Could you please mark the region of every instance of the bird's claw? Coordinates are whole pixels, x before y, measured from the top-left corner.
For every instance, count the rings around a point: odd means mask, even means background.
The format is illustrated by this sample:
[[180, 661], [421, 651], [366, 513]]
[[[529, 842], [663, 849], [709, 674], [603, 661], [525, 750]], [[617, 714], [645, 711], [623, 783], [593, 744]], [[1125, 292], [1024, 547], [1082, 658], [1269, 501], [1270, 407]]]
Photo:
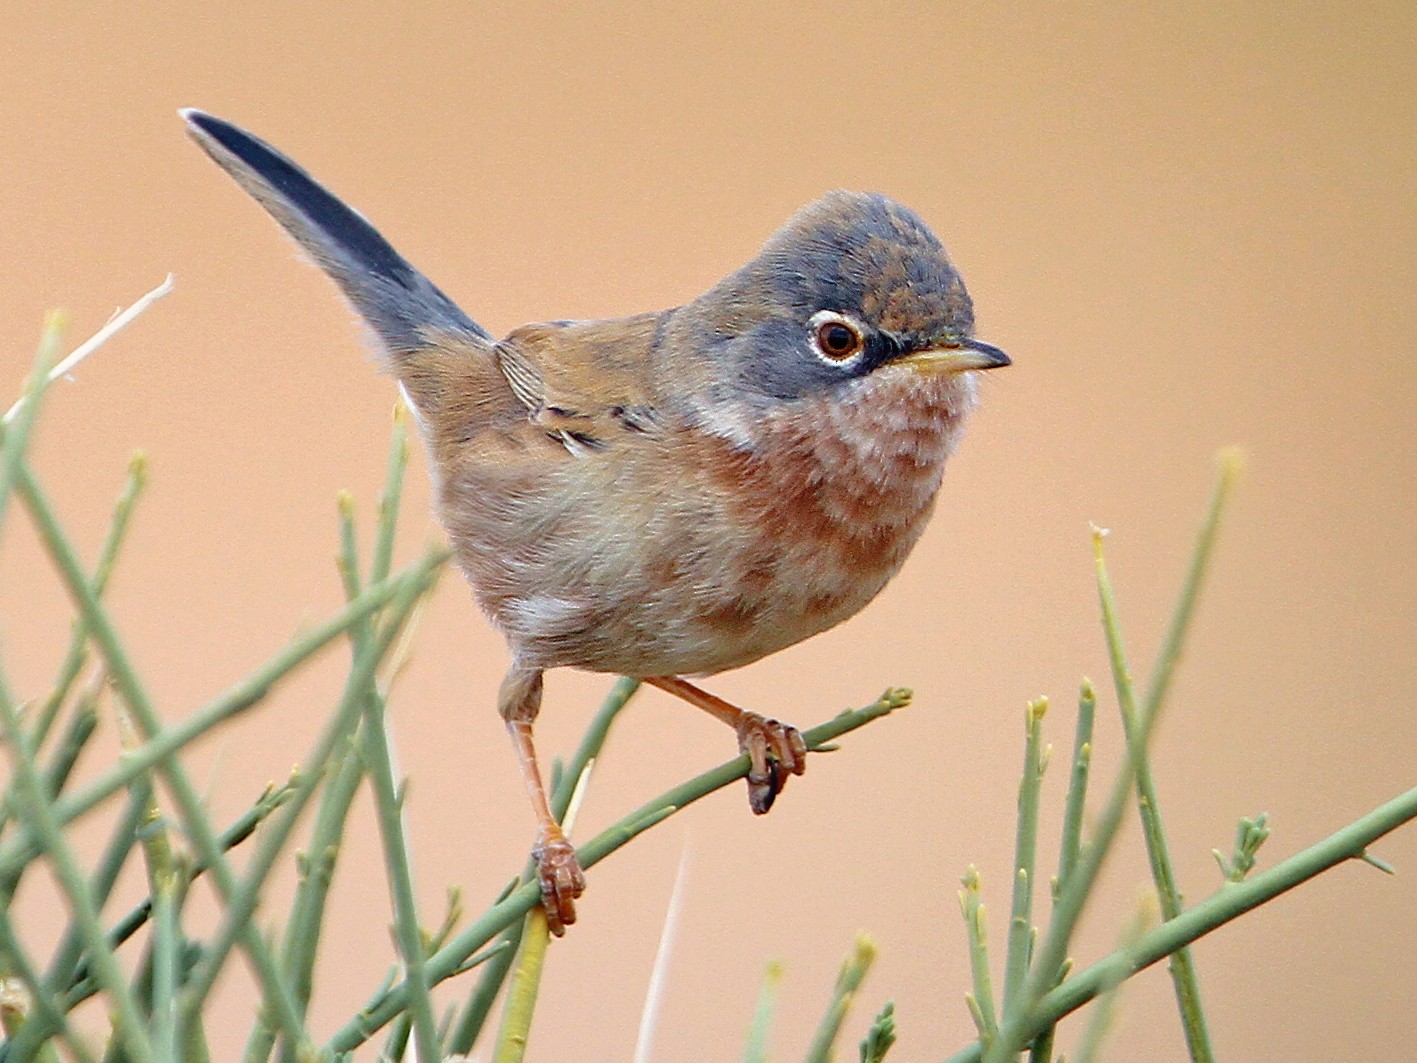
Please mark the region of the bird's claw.
[[805, 770], [807, 748], [798, 728], [746, 711], [737, 726], [740, 750], [751, 758], [748, 776], [749, 801], [753, 812], [760, 815], [769, 811], [790, 775], [801, 775]]
[[559, 831], [544, 833], [531, 852], [536, 863], [543, 906], [550, 931], [558, 937], [564, 935], [566, 926], [576, 922], [575, 900], [581, 896], [586, 886], [585, 876], [573, 847], [563, 834]]

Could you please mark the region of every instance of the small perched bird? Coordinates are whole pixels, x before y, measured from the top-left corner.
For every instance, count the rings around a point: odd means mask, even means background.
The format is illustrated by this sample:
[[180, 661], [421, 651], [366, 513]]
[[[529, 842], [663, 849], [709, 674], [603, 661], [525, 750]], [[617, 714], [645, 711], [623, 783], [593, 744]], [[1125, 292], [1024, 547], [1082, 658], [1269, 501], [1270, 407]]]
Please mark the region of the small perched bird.
[[915, 213], [882, 195], [835, 191], [799, 210], [748, 263], [684, 306], [617, 319], [528, 324], [497, 341], [411, 265], [363, 218], [274, 148], [232, 124], [193, 109], [181, 112], [195, 141], [278, 221], [334, 280], [374, 334], [385, 364], [402, 388], [430, 452], [440, 520], [479, 603], [508, 641], [512, 659], [498, 696], [540, 828], [534, 851], [549, 926], [561, 935], [586, 884], [574, 851], [550, 810], [531, 741], [546, 669], [564, 666], [637, 677], [683, 699], [732, 726], [750, 762], [748, 793], [754, 813], [766, 813], [791, 774], [802, 774], [807, 750], [797, 729], [729, 704], [681, 678], [714, 674], [750, 663], [836, 625], [866, 606], [898, 570], [925, 528], [949, 457], [976, 402], [976, 372], [1009, 365], [1003, 351], [973, 338], [972, 302], [938, 239]]

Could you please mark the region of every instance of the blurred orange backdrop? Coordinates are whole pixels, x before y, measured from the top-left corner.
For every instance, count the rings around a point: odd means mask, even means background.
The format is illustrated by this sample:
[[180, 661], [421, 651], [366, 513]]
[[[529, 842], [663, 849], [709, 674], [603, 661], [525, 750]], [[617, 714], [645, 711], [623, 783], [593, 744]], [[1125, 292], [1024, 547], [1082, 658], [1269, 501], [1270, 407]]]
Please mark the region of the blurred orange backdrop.
[[[880, 189], [917, 208], [945, 241], [975, 296], [980, 335], [1012, 353], [1016, 366], [986, 380], [983, 407], [948, 473], [941, 511], [903, 575], [863, 614], [838, 630], [711, 684], [722, 696], [808, 726], [895, 683], [916, 688], [915, 706], [846, 740], [757, 821], [737, 788], [698, 805], [593, 870], [579, 926], [552, 949], [530, 1059], [628, 1059], [680, 849], [691, 850], [684, 908], [654, 1059], [736, 1059], [766, 960], [786, 963], [774, 1056], [799, 1056], [856, 930], [874, 933], [882, 952], [847, 1027], [852, 1044], [885, 999], [897, 1001], [901, 1060], [937, 1060], [969, 1040], [967, 951], [954, 893], [965, 866], [978, 864], [1002, 938], [1025, 700], [1053, 694], [1047, 822], [1058, 821], [1077, 680], [1088, 673], [1104, 692], [1098, 755], [1110, 775], [1119, 741], [1092, 581], [1087, 522], [1110, 527], [1110, 560], [1138, 673], [1148, 666], [1180, 578], [1220, 445], [1243, 443], [1251, 460], [1157, 745], [1159, 787], [1184, 891], [1194, 901], [1220, 884], [1210, 848], [1229, 850], [1237, 816], [1271, 813], [1266, 867], [1413, 784], [1417, 758], [1410, 694], [1417, 601], [1413, 341], [1417, 328], [1417, 9], [1410, 4], [900, 5], [297, 5], [262, 2], [237, 6], [57, 4], [0, 12], [0, 225], [8, 266], [0, 297], [6, 387], [17, 391], [46, 309], [71, 308], [76, 339], [173, 271], [177, 290], [50, 397], [34, 460], [90, 557], [132, 449], [149, 451], [153, 476], [110, 599], [157, 702], [171, 719], [224, 687], [341, 599], [333, 564], [336, 490], [354, 491], [367, 529], [383, 468], [393, 387], [375, 373], [344, 306], [261, 212], [183, 138], [175, 108], [198, 105], [268, 137], [366, 213], [406, 255], [495, 333], [529, 320], [618, 315], [683, 302], [740, 263], [795, 207], [832, 187]], [[1415, 829], [1381, 843], [1399, 877], [1347, 865], [1200, 943], [1195, 951], [1217, 1049], [1225, 1060], [1376, 1059], [1412, 1040]], [[453, 576], [426, 611], [393, 709], [422, 901], [433, 912], [451, 884], [476, 908], [521, 865], [534, 828], [493, 701], [505, 651]], [[730, 752], [716, 723], [647, 691], [614, 734], [581, 816], [581, 837]], [[225, 820], [308, 747], [342, 667], [332, 656], [205, 745], [193, 765]], [[314, 1023], [327, 1033], [364, 999], [387, 970], [389, 912], [371, 814], [363, 804], [340, 881]], [[0, 633], [12, 689], [41, 694], [61, 653], [70, 613], [18, 509], [11, 507], [0, 555]], [[1128, 990], [1108, 1058], [1184, 1059], [1168, 977], [1157, 967]], [[1083, 960], [1107, 950], [1148, 876], [1131, 827], [1075, 950]], [[609, 680], [556, 673], [539, 730], [546, 754], [568, 752]], [[415, 470], [399, 556], [434, 536], [425, 477]], [[36, 941], [55, 934], [52, 883], [31, 875], [21, 904]], [[238, 975], [220, 1005], [244, 1025], [250, 998]]]

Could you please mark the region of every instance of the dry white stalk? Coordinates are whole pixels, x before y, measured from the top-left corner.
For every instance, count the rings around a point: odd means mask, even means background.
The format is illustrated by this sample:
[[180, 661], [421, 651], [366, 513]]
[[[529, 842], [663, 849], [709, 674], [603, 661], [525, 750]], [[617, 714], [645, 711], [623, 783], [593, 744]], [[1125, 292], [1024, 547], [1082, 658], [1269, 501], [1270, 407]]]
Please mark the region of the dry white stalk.
[[[93, 336], [56, 364], [48, 373], [48, 381], [52, 383], [67, 376], [85, 359], [145, 311], [153, 303], [170, 292], [173, 287], [173, 274], [168, 274], [164, 281], [126, 309], [117, 311]], [[0, 419], [0, 424], [8, 425], [23, 407], [26, 398], [20, 397]]]

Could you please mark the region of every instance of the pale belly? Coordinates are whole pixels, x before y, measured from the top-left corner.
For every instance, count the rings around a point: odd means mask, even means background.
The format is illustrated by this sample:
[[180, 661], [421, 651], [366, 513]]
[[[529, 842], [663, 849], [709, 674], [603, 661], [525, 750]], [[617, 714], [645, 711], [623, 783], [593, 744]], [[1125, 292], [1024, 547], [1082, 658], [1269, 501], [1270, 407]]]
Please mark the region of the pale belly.
[[[876, 596], [901, 566], [925, 528], [960, 421], [953, 402], [940, 401], [906, 412], [878, 403], [855, 416], [837, 406], [820, 417], [763, 426], [769, 443], [754, 453], [702, 435], [660, 456], [661, 466], [585, 462], [567, 466], [560, 481], [527, 506], [499, 507], [496, 519], [473, 521], [454, 541], [460, 561], [481, 603], [506, 636], [519, 665], [537, 669], [567, 666], [639, 677], [712, 674], [741, 666], [800, 642], [853, 616]], [[515, 531], [520, 533], [521, 551], [505, 548]]]

